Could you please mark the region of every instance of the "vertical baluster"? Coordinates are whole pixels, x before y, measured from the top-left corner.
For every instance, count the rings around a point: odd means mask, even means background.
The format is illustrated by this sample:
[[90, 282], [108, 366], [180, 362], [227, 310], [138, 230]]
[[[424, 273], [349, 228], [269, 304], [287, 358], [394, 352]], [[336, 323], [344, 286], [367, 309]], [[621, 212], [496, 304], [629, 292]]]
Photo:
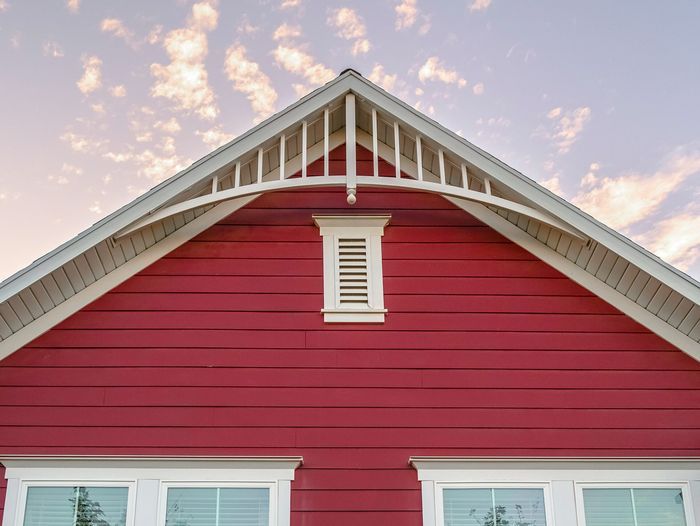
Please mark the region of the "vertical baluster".
[[485, 191], [487, 195], [491, 195], [492, 194], [491, 183], [490, 178], [484, 178], [484, 183]]
[[286, 139], [284, 134], [280, 135], [279, 156], [280, 162], [279, 171], [279, 176], [280, 180], [285, 180], [285, 163], [286, 157], [285, 153]]
[[469, 185], [468, 174], [466, 165], [463, 162], [461, 165], [462, 181], [464, 189], [467, 190], [469, 189]]
[[262, 183], [263, 169], [263, 151], [262, 147], [258, 149], [257, 164], [257, 182], [258, 184]]
[[212, 179], [212, 190], [211, 192], [212, 194], [217, 192], [218, 188], [218, 175], [214, 175]]
[[325, 107], [324, 112], [324, 176], [329, 176], [329, 109]]
[[235, 166], [234, 187], [236, 188], [240, 187], [241, 183], [240, 179], [241, 171], [241, 163], [242, 162], [238, 161]]
[[400, 159], [400, 131], [398, 122], [394, 120], [394, 132], [395, 166], [395, 174], [396, 178], [401, 178]]
[[302, 122], [302, 178], [305, 178], [307, 175], [307, 123], [304, 119]]
[[446, 183], [445, 170], [444, 153], [442, 149], [438, 149], [439, 165], [440, 179], [440, 183], [443, 185], [447, 184]]
[[375, 177], [379, 177], [378, 164], [378, 149], [377, 126], [377, 113], [375, 108], [372, 108], [372, 136], [373, 158], [373, 174]]
[[420, 135], [416, 135], [416, 148], [417, 160], [418, 180], [423, 182], [423, 172], [422, 149], [422, 139]]

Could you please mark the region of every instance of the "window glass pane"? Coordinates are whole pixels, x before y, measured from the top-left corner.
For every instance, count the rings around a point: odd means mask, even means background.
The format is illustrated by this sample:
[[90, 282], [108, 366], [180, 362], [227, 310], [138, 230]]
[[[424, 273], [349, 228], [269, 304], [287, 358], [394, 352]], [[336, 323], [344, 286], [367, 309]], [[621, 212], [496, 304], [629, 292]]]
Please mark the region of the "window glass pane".
[[544, 494], [542, 489], [534, 488], [514, 488], [500, 489], [494, 489], [496, 508], [496, 526], [546, 526], [544, 499]]
[[493, 489], [445, 488], [443, 492], [444, 522], [446, 526], [546, 526], [543, 489], [534, 488], [502, 488]]
[[445, 526], [493, 526], [493, 510], [491, 489], [486, 489], [445, 488], [443, 491], [443, 497], [444, 519]]
[[169, 488], [167, 499], [166, 526], [269, 526], [269, 508], [270, 492], [268, 488]]
[[269, 526], [269, 496], [270, 492], [268, 488], [222, 488], [220, 496], [220, 519], [219, 526], [227, 526], [231, 525], [240, 526]]
[[583, 491], [586, 526], [635, 526], [631, 493], [629, 489], [621, 488], [598, 488], [594, 489], [586, 488]]
[[635, 488], [633, 491], [638, 526], [685, 526], [686, 523], [683, 503], [682, 492], [680, 488]]
[[125, 526], [127, 509], [128, 493], [128, 487], [29, 487], [27, 493], [27, 499], [24, 522], [24, 526]]

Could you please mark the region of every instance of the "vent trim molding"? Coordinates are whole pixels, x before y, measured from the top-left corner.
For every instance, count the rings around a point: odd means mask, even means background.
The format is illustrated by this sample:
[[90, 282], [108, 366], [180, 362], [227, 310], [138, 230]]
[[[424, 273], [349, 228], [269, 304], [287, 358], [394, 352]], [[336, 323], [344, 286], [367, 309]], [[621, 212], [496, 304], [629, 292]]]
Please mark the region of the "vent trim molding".
[[391, 215], [364, 216], [356, 215], [313, 215], [314, 222], [319, 227], [323, 242], [323, 260], [324, 304], [321, 310], [325, 323], [383, 323], [387, 312], [384, 306], [381, 242], [385, 227], [389, 222]]

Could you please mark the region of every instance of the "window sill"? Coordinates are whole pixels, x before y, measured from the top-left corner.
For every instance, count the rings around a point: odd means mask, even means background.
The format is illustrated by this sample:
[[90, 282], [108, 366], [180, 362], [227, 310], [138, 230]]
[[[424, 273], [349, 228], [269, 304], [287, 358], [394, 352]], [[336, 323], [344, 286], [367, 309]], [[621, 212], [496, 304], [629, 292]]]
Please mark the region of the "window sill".
[[324, 316], [324, 322], [329, 323], [384, 323], [387, 309], [321, 309]]

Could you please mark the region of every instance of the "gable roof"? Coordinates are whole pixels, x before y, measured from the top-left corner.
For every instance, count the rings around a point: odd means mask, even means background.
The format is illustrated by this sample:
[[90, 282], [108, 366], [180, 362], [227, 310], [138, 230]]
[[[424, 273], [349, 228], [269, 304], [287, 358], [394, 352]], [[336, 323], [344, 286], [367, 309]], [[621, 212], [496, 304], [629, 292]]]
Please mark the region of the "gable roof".
[[[391, 185], [439, 193], [695, 358], [700, 359], [700, 284], [654, 255], [385, 91], [350, 69], [332, 81], [167, 180], [2, 282], [0, 286], [0, 359], [7, 356], [143, 268], [263, 193], [290, 186], [343, 185], [353, 194], [364, 185]], [[346, 175], [289, 179], [292, 174], [340, 144], [352, 145]], [[357, 177], [353, 161], [355, 140], [416, 179]]]

